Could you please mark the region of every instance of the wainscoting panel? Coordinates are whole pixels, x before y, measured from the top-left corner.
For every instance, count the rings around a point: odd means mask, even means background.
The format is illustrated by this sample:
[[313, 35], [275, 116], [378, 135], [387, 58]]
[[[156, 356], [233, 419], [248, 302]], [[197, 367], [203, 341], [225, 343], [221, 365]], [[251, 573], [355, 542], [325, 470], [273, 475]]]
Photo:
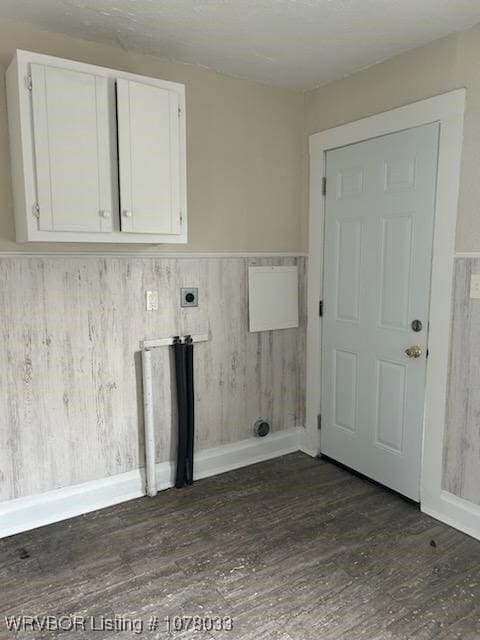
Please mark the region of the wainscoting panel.
[[[0, 307], [2, 311], [0, 354], [0, 500], [10, 500], [132, 471], [143, 466], [142, 408], [139, 342], [144, 339], [191, 333], [210, 333], [210, 341], [195, 346], [196, 425], [196, 446], [198, 451], [250, 438], [253, 424], [260, 417], [271, 422], [273, 432], [304, 424], [305, 302], [305, 257], [233, 258], [51, 257], [0, 257]], [[247, 276], [249, 265], [299, 265], [301, 323], [299, 328], [255, 334], [248, 333]], [[175, 451], [175, 413], [170, 350], [165, 346], [154, 351], [155, 415], [158, 464], [172, 459]], [[199, 307], [180, 309], [180, 287], [199, 287]], [[145, 312], [145, 289], [156, 289], [159, 293], [159, 311]]]
[[470, 298], [470, 274], [480, 272], [480, 257], [474, 258], [456, 258], [455, 269], [453, 311], [448, 399], [447, 406], [447, 419], [444, 448], [443, 485], [444, 491], [480, 506], [480, 300]]

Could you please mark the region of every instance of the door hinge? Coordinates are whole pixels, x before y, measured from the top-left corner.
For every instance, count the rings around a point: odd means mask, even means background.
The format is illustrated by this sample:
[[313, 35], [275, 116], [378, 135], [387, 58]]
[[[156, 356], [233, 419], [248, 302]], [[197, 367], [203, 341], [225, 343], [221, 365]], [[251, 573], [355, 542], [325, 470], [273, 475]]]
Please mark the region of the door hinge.
[[180, 225], [182, 225], [183, 221], [183, 219], [182, 212], [179, 212], [179, 217]]
[[429, 350], [427, 347], [426, 352], [426, 358], [430, 357], [429, 356]]
[[323, 300], [320, 300], [319, 303], [319, 316], [322, 317], [323, 317]]
[[180, 118], [182, 114], [182, 110], [180, 106], [178, 106], [178, 117]]
[[322, 180], [322, 195], [325, 196], [326, 196], [326, 177], [323, 177]]
[[321, 418], [321, 414], [318, 414], [317, 417], [317, 429], [320, 430], [321, 430], [321, 422], [322, 422]]
[[40, 217], [40, 208], [38, 203], [35, 203], [33, 207], [33, 214], [38, 220]]
[[30, 75], [28, 76], [27, 76], [25, 80], [26, 88], [30, 91], [32, 91], [32, 76]]

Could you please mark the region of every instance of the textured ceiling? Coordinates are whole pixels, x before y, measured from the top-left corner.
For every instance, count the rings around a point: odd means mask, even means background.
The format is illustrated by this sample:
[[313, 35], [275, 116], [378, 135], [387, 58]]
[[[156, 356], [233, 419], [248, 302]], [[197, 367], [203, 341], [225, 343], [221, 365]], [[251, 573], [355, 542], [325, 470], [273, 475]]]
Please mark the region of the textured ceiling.
[[449, 33], [480, 22], [480, 0], [0, 0], [0, 17], [35, 24], [42, 28], [96, 41], [112, 43], [128, 49], [204, 66], [221, 72], [275, 85], [299, 89], [309, 89], [328, 82], [406, 50], [419, 46]]

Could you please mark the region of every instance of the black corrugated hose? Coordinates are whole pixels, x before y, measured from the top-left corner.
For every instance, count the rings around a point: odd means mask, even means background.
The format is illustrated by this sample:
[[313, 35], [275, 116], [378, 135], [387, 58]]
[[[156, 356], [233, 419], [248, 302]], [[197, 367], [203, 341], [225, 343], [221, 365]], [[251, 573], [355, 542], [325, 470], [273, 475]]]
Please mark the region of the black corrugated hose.
[[180, 489], [186, 484], [193, 484], [194, 440], [194, 387], [193, 364], [193, 342], [190, 336], [186, 336], [184, 344], [179, 337], [175, 337], [173, 345], [175, 364], [175, 371], [177, 394], [178, 422], [178, 439], [177, 462], [175, 486]]

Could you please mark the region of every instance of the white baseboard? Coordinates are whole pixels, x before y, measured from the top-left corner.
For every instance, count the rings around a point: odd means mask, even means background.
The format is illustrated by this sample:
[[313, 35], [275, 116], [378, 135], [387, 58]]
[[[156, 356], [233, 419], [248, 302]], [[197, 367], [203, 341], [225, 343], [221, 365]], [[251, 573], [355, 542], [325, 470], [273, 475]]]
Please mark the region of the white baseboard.
[[[143, 468], [118, 475], [0, 503], [0, 538], [43, 526], [140, 497], [145, 496], [145, 480]], [[195, 479], [205, 478], [297, 451], [301, 451], [315, 458], [318, 452], [309, 448], [305, 430], [301, 426], [269, 434], [266, 438], [253, 438], [197, 452], [195, 463]], [[480, 540], [480, 507], [443, 490], [439, 500], [431, 504], [423, 502], [421, 506], [423, 512], [475, 538]], [[162, 462], [156, 466], [156, 478], [159, 491], [174, 486], [175, 462]]]
[[[113, 476], [47, 492], [0, 503], [0, 538], [43, 526], [143, 496], [145, 492], [144, 469], [140, 469]], [[295, 427], [281, 431], [272, 433], [264, 438], [253, 438], [201, 451], [196, 454], [195, 463], [195, 479], [205, 478], [300, 450], [303, 442], [304, 432], [303, 427]], [[156, 470], [157, 486], [161, 490], [174, 486], [175, 463], [170, 461], [157, 464]]]
[[291, 453], [299, 450], [301, 441], [304, 431], [304, 427], [294, 427], [283, 431], [274, 432], [263, 438], [252, 438], [235, 443], [221, 446], [199, 452], [196, 458], [196, 467], [195, 478], [199, 479], [263, 461]]
[[421, 510], [428, 515], [473, 537], [480, 540], [480, 506], [458, 497], [451, 493], [446, 491], [442, 491], [439, 500], [431, 505], [422, 501]]
[[143, 474], [139, 469], [129, 472], [84, 483], [0, 503], [0, 538], [46, 525], [139, 497], [145, 494], [144, 487]]

